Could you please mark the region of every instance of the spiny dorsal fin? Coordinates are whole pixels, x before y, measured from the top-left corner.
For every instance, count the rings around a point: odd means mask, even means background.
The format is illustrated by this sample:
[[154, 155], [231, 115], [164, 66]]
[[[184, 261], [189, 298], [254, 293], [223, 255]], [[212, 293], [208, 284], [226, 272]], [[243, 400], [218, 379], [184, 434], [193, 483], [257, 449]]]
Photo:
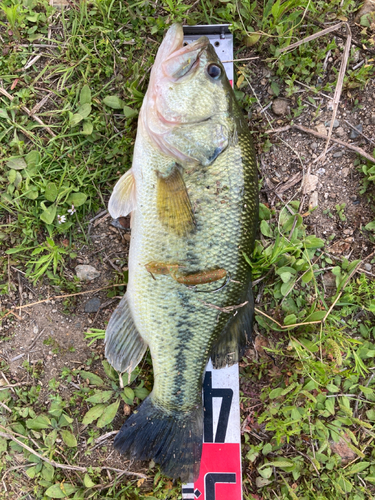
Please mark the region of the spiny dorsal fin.
[[119, 372], [127, 372], [131, 373], [141, 360], [147, 348], [146, 344], [139, 333], [134, 323], [128, 303], [127, 298], [125, 294], [111, 317], [106, 330], [105, 337], [105, 355], [111, 365]]
[[194, 218], [191, 204], [184, 181], [177, 165], [166, 178], [158, 174], [157, 193], [157, 205], [158, 215], [162, 223], [168, 230], [180, 235], [185, 235], [193, 230], [195, 226]]
[[122, 216], [125, 217], [136, 208], [136, 188], [135, 181], [132, 169], [130, 169], [121, 177], [115, 186], [109, 201], [108, 210], [111, 216], [115, 219]]

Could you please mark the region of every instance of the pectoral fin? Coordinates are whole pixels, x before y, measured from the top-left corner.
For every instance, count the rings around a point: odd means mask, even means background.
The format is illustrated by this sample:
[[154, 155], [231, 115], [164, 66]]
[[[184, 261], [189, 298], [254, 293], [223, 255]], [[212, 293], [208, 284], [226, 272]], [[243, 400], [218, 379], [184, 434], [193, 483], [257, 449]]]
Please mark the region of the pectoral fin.
[[169, 175], [165, 177], [159, 174], [157, 185], [157, 205], [158, 215], [163, 225], [170, 231], [182, 236], [187, 234], [193, 230], [195, 226], [194, 218], [191, 204], [183, 178], [177, 166], [176, 166]]
[[108, 210], [111, 216], [115, 219], [126, 216], [136, 208], [136, 187], [132, 169], [130, 169], [121, 177], [115, 186], [109, 201]]

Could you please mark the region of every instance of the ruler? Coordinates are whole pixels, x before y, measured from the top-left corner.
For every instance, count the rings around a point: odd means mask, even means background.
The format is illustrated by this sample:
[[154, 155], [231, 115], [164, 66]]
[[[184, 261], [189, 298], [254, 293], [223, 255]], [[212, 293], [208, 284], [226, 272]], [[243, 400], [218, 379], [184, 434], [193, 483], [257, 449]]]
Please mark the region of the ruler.
[[[238, 364], [218, 370], [214, 370], [210, 359], [206, 368], [203, 383], [204, 427], [202, 455], [199, 477], [195, 483], [189, 483], [182, 486], [182, 500], [242, 500], [241, 436], [240, 427], [239, 386], [239, 369]], [[190, 43], [204, 35], [208, 37], [223, 65], [231, 85], [233, 86], [233, 36], [229, 30], [229, 25], [206, 25], [202, 26], [184, 26], [184, 43]]]

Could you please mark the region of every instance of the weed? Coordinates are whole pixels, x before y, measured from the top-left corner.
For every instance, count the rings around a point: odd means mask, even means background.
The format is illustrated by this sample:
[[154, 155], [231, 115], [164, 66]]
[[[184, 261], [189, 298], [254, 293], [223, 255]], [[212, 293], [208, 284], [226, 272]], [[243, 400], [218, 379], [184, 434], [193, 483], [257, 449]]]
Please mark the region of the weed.
[[340, 220], [343, 222], [345, 222], [347, 219], [344, 213], [344, 211], [346, 207], [346, 203], [341, 203], [343, 204], [336, 204], [336, 206], [335, 207]]

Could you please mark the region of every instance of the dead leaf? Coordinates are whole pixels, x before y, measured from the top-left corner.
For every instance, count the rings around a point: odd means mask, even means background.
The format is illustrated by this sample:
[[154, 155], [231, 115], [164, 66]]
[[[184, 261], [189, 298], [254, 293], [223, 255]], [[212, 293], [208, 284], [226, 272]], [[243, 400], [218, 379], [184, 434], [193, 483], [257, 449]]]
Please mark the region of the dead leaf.
[[265, 357], [267, 356], [266, 352], [264, 351], [264, 347], [269, 348], [270, 346], [267, 338], [266, 338], [261, 335], [257, 335], [255, 338], [254, 343], [254, 349], [258, 352], [260, 356]]
[[343, 437], [340, 437], [340, 440], [337, 442], [330, 441], [330, 445], [332, 452], [338, 454], [341, 458], [342, 459], [341, 463], [344, 464], [349, 462], [353, 460], [357, 457], [357, 455], [353, 450], [348, 447], [347, 442], [350, 442], [350, 438], [346, 433], [345, 436], [345, 441]]
[[276, 193], [279, 194], [280, 194], [289, 189], [300, 181], [301, 181], [302, 177], [303, 176], [301, 172], [297, 172], [299, 173], [294, 174], [290, 179], [278, 188], [277, 187]]
[[131, 407], [127, 404], [125, 403], [124, 405], [123, 412], [125, 416], [126, 416], [130, 415], [131, 411]]
[[352, 245], [353, 238], [347, 238], [344, 240], [339, 240], [334, 243], [329, 249], [330, 252], [334, 254], [346, 254], [350, 249]]
[[302, 185], [302, 190], [303, 194], [307, 194], [315, 190], [317, 186], [319, 180], [317, 176], [309, 174], [306, 174], [303, 180]]
[[244, 80], [244, 75], [242, 74], [241, 74], [238, 79], [236, 85], [238, 89], [243, 82]]

